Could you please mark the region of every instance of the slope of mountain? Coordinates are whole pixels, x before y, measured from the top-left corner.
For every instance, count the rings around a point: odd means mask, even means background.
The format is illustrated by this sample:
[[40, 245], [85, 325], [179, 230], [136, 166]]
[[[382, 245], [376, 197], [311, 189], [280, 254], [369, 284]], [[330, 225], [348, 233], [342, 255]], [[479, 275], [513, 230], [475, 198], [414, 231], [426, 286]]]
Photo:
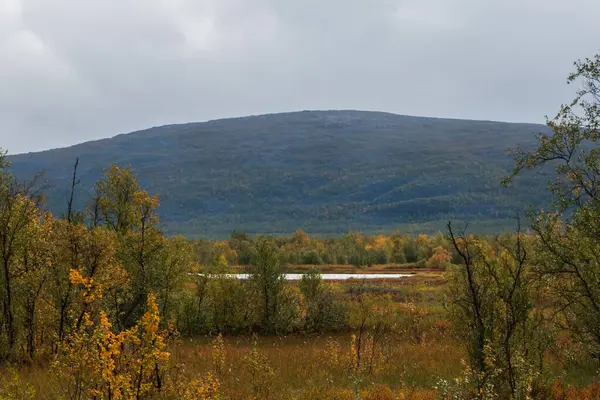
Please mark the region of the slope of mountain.
[[53, 187], [48, 194], [48, 207], [57, 213], [65, 212], [74, 158], [80, 158], [77, 204], [82, 208], [90, 196], [94, 182], [112, 162], [131, 166], [145, 189], [161, 197], [160, 215], [167, 231], [195, 236], [226, 236], [234, 229], [250, 232], [285, 233], [301, 228], [310, 233], [331, 234], [356, 229], [368, 231], [401, 229], [429, 231], [443, 229], [443, 222], [449, 218], [479, 222], [478, 229], [507, 226], [517, 210], [522, 210], [529, 204], [539, 205], [546, 200], [544, 187], [547, 178], [536, 176], [520, 177], [513, 187], [503, 189], [499, 182], [510, 170], [513, 162], [504, 149], [520, 144], [525, 147], [535, 145], [534, 134], [547, 128], [541, 125], [442, 119], [405, 116], [378, 112], [348, 111], [303, 111], [164, 126], [54, 150], [8, 157], [18, 177], [27, 178], [42, 170]]

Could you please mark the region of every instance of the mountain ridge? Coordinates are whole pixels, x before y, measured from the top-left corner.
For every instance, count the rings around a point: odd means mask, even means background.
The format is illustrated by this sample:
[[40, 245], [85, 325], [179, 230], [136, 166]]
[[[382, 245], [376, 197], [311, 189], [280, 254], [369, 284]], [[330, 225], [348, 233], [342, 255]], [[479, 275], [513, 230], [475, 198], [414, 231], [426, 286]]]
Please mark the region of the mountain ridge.
[[258, 117], [280, 116], [304, 113], [337, 113], [341, 112], [362, 113], [378, 114], [409, 118], [429, 120], [454, 121], [502, 124], [514, 124], [534, 126], [538, 127], [543, 131], [546, 127], [544, 124], [531, 122], [516, 122], [487, 119], [475, 119], [448, 117], [422, 116], [406, 114], [400, 114], [384, 111], [377, 111], [353, 109], [306, 109], [306, 110], [278, 112], [259, 114], [253, 114], [242, 116], [236, 116], [210, 119], [203, 121], [171, 123], [149, 127], [128, 132], [119, 133], [113, 136], [89, 140], [60, 147], [48, 149], [18, 153], [8, 155], [11, 157], [42, 153], [63, 149], [67, 149], [81, 145], [86, 144], [106, 141], [124, 136], [141, 133], [153, 130], [189, 126], [196, 126], [204, 124], [250, 119]]
[[247, 116], [159, 126], [57, 149], [8, 156], [16, 174], [23, 179], [43, 170], [53, 188], [48, 194], [48, 207], [56, 213], [64, 209], [75, 157], [80, 157], [79, 179], [82, 183], [77, 192], [77, 207], [82, 208], [90, 195], [93, 183], [112, 162], [130, 165], [145, 189], [162, 197], [160, 213], [167, 232], [198, 236], [225, 236], [234, 229], [257, 233], [287, 233], [299, 228], [318, 234], [337, 234], [351, 229], [378, 230], [435, 225], [439, 229], [444, 227], [437, 223], [448, 218], [477, 221], [500, 226], [507, 223], [510, 214], [523, 209], [529, 204], [538, 205], [546, 201], [539, 179], [519, 178], [513, 188], [503, 189], [499, 180], [510, 172], [513, 162], [504, 149], [520, 144], [531, 148], [535, 143], [534, 135], [548, 128], [541, 124], [467, 120], [397, 115], [392, 113], [354, 110], [304, 110], [304, 111]]

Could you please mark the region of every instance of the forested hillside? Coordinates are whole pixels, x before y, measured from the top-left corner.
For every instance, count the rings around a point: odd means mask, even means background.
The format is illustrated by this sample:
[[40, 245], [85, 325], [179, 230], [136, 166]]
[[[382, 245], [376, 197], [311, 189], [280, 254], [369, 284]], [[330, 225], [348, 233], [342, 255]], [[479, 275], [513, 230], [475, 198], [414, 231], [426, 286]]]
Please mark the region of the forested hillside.
[[541, 125], [441, 119], [404, 116], [377, 112], [347, 111], [306, 111], [302, 112], [256, 116], [158, 127], [66, 148], [8, 157], [16, 174], [24, 180], [43, 170], [52, 189], [48, 191], [48, 207], [57, 214], [65, 213], [75, 159], [79, 157], [78, 184], [75, 203], [81, 209], [89, 199], [93, 184], [110, 164], [129, 165], [150, 194], [159, 193], [161, 201], [160, 211], [167, 232], [197, 236], [226, 237], [233, 229], [255, 233], [288, 233], [300, 228], [312, 234], [334, 234], [356, 229], [367, 231], [390, 231], [395, 229], [424, 232], [443, 230], [443, 222], [450, 218], [470, 221], [475, 231], [508, 226], [516, 211], [544, 203], [547, 196], [543, 189], [547, 179], [524, 175], [509, 189], [502, 188], [499, 181], [508, 174], [514, 164], [505, 149], [520, 144], [526, 148], [535, 145], [534, 134], [547, 129]]

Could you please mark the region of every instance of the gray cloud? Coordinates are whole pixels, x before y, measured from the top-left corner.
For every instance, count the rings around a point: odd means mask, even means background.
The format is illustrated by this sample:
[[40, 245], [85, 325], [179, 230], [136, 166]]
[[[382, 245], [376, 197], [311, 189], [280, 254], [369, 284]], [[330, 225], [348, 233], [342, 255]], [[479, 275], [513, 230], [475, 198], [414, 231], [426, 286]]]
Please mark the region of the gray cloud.
[[221, 117], [305, 109], [330, 109], [345, 108], [379, 110], [416, 115], [540, 122], [570, 98], [572, 89], [564, 83], [575, 59], [592, 55], [598, 50], [600, 3], [596, 0], [307, 0], [54, 0], [0, 0], [0, 145], [14, 153], [56, 147], [167, 123], [198, 121]]

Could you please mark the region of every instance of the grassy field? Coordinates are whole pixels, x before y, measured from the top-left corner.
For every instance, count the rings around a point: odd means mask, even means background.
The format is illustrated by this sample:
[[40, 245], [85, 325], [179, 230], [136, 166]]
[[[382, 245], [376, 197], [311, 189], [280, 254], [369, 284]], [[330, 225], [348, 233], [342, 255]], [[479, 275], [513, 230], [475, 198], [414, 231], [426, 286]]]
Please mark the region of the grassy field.
[[[171, 348], [174, 369], [178, 365], [186, 365], [179, 373], [190, 379], [210, 373], [219, 379], [221, 396], [225, 399], [356, 399], [356, 393], [360, 393], [363, 400], [412, 399], [437, 399], [439, 379], [452, 380], [461, 375], [467, 355], [464, 347], [454, 339], [451, 333], [451, 324], [444, 309], [446, 280], [444, 272], [440, 269], [417, 269], [411, 266], [380, 265], [370, 268], [367, 272], [413, 272], [412, 276], [400, 279], [376, 279], [359, 282], [355, 280], [333, 282], [337, 296], [349, 299], [353, 290], [360, 284], [365, 292], [377, 296], [390, 296], [400, 321], [393, 334], [385, 342], [383, 358], [379, 359], [372, 371], [357, 371], [347, 367], [351, 355], [352, 331], [321, 335], [301, 333], [278, 336], [239, 335], [222, 337], [221, 343], [214, 335], [192, 338], [179, 338]], [[19, 369], [20, 379], [32, 383], [39, 399], [55, 399], [60, 391], [55, 379], [50, 378], [48, 367], [30, 366]], [[548, 355], [549, 364], [570, 383], [585, 385], [594, 381], [597, 374], [595, 366], [563, 365]], [[320, 272], [357, 272], [356, 268], [349, 266], [324, 266]], [[300, 272], [308, 267], [290, 267], [288, 271]]]
[[[444, 318], [443, 301], [444, 276], [440, 270], [422, 270], [410, 277], [399, 279], [375, 279], [363, 283], [365, 291], [377, 295], [390, 295], [396, 308], [401, 313], [410, 304], [412, 320], [408, 318], [386, 344], [385, 360], [378, 365], [377, 370], [369, 373], [353, 373], [334, 361], [335, 355], [342, 358], [350, 354], [351, 332], [322, 335], [292, 334], [285, 336], [253, 336], [249, 335], [224, 337], [220, 362], [215, 361], [215, 336], [208, 336], [190, 339], [180, 338], [171, 350], [175, 364], [184, 363], [186, 367], [181, 373], [191, 376], [203, 376], [209, 372], [217, 375], [221, 383], [221, 391], [227, 398], [236, 399], [264, 398], [287, 399], [338, 398], [350, 395], [356, 387], [365, 392], [381, 390], [375, 385], [383, 384], [395, 391], [402, 391], [407, 399], [435, 398], [435, 383], [441, 378], [450, 379], [460, 373], [464, 349], [448, 335], [449, 322]], [[49, 386], [48, 369], [38, 367], [25, 367], [20, 370], [21, 379], [32, 382], [39, 399], [54, 399], [60, 388]], [[337, 295], [347, 297], [358, 281], [334, 282]], [[356, 272], [352, 266], [327, 266], [321, 272]], [[379, 272], [397, 269], [410, 273], [410, 268], [391, 268], [387, 266], [372, 267], [368, 272]], [[261, 364], [256, 369], [250, 359], [255, 347]], [[291, 268], [295, 271], [304, 269]]]

